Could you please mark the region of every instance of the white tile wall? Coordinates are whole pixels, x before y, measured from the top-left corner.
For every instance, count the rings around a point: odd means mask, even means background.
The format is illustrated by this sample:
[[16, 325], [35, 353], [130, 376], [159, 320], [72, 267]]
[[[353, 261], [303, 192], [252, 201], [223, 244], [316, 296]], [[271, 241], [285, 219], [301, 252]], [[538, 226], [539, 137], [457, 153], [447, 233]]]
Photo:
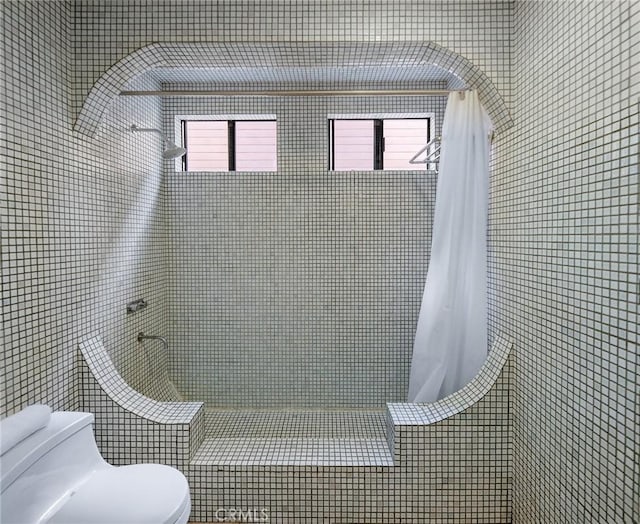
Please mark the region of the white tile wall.
[[334, 112], [393, 113], [432, 112], [440, 130], [446, 97], [374, 98], [187, 98], [164, 98], [165, 130], [172, 133], [175, 115], [276, 114], [278, 125], [279, 164], [277, 173], [176, 173], [170, 168], [167, 177], [167, 219], [171, 229], [169, 320], [172, 376], [188, 399], [205, 401], [209, 407], [264, 408], [284, 407], [345, 408], [383, 407], [386, 401], [405, 401], [414, 333], [427, 269], [436, 180], [433, 174], [398, 172], [328, 172], [327, 116]]
[[637, 494], [639, 445], [638, 404], [638, 163], [639, 109], [633, 63], [637, 72], [638, 3], [621, 1], [549, 2], [516, 2], [514, 6], [513, 72], [516, 125], [507, 138], [506, 157], [498, 160], [493, 183], [493, 228], [498, 326], [514, 334], [517, 346], [514, 416], [514, 522], [638, 522], [639, 515]]
[[[100, 331], [124, 376], [135, 385], [145, 376], [133, 341], [138, 330], [158, 332], [166, 326], [166, 271], [162, 218], [157, 203], [160, 173], [159, 148], [151, 138], [134, 137], [123, 130], [132, 123], [155, 125], [160, 121], [156, 102], [118, 101], [95, 139], [82, 138], [70, 131], [84, 95], [105, 70], [132, 51], [153, 42], [244, 41], [433, 41], [466, 57], [488, 74], [514, 113], [516, 128], [497, 139], [492, 183], [491, 258], [492, 330], [505, 329], [516, 341], [516, 400], [511, 406], [514, 417], [514, 522], [632, 522], [640, 520], [638, 487], [637, 324], [639, 13], [637, 1], [562, 2], [558, 1], [475, 2], [369, 1], [240, 2], [104, 1], [2, 2], [2, 44], [5, 60], [2, 90], [2, 218], [3, 415], [36, 401], [70, 409], [79, 405], [74, 372], [79, 337]], [[490, 452], [511, 448], [507, 432], [497, 442], [488, 437], [481, 451], [464, 438], [454, 454], [461, 462], [433, 464], [437, 482], [423, 478], [424, 465], [387, 477], [376, 471], [358, 478], [337, 469], [280, 472], [272, 477], [263, 470], [206, 472], [208, 507], [234, 492], [241, 502], [263, 502], [264, 480], [270, 480], [268, 494], [280, 502], [280, 521], [312, 521], [322, 506], [326, 519], [353, 522], [510, 521], [510, 455]], [[443, 485], [466, 461], [471, 449], [490, 458], [483, 464], [494, 472], [492, 492], [456, 485], [449, 493]], [[142, 296], [152, 304], [146, 312], [126, 318], [125, 303]], [[443, 440], [437, 432], [433, 441], [417, 436], [415, 454], [420, 457]], [[505, 384], [498, 404], [487, 404], [481, 416], [503, 417]], [[218, 483], [223, 498], [212, 497], [210, 479]], [[153, 188], [142, 200], [135, 198], [146, 185]], [[145, 239], [148, 248], [140, 252], [135, 237]], [[456, 424], [441, 430], [455, 435]], [[338, 495], [351, 504], [337, 505]]]
[[[139, 330], [157, 331], [164, 318], [164, 233], [161, 225], [161, 174], [160, 145], [149, 137], [134, 136], [127, 129], [132, 123], [160, 126], [160, 106], [158, 100], [122, 100], [114, 104], [94, 141], [82, 138], [71, 132], [72, 122], [69, 95], [73, 76], [71, 39], [73, 24], [73, 4], [66, 2], [17, 2], [2, 3], [2, 46], [7, 61], [2, 79], [3, 122], [2, 127], [2, 248], [2, 294], [3, 344], [1, 413], [11, 413], [32, 402], [47, 402], [55, 408], [73, 408], [79, 404], [75, 373], [79, 338], [91, 333], [101, 333], [121, 373], [135, 387], [142, 387], [149, 368], [148, 358], [134, 342]], [[126, 305], [131, 300], [144, 297], [150, 305], [146, 311], [127, 316]]]

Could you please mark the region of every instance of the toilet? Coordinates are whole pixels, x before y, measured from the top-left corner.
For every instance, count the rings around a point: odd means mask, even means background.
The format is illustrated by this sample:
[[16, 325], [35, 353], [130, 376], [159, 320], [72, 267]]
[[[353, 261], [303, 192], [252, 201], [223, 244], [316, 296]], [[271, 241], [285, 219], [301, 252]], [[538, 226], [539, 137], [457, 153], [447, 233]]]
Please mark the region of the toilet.
[[93, 433], [94, 416], [90, 413], [70, 412], [53, 412], [46, 406], [31, 406], [18, 413], [0, 421], [0, 461], [1, 483], [0, 522], [6, 524], [187, 524], [191, 506], [188, 482], [183, 474], [174, 468], [157, 464], [145, 464], [115, 467], [105, 462], [98, 450]]

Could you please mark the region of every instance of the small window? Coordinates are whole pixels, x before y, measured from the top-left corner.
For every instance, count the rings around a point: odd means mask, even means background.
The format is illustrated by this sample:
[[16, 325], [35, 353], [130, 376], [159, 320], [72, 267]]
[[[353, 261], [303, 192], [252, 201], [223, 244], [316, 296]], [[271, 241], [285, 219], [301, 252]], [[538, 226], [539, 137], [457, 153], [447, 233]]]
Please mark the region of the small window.
[[362, 170], [426, 170], [426, 164], [412, 164], [408, 161], [423, 147], [428, 143], [431, 133], [431, 118], [364, 118], [351, 117], [347, 118], [329, 118], [329, 169], [337, 171]]
[[183, 143], [188, 152], [182, 159], [182, 171], [277, 171], [277, 129], [275, 120], [181, 120]]

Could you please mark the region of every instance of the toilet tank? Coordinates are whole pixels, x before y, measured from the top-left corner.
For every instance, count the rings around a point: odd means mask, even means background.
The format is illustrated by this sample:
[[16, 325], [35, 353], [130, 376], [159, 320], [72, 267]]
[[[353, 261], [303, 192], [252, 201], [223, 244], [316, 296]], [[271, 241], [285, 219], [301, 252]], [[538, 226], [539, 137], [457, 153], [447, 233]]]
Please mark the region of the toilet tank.
[[54, 412], [46, 426], [27, 437], [4, 454], [0, 459], [1, 484], [0, 521], [4, 524], [20, 524], [43, 523], [74, 493], [74, 489], [81, 484], [97, 469], [112, 468], [101, 457], [95, 441], [92, 424], [95, 417], [89, 413], [65, 412]]

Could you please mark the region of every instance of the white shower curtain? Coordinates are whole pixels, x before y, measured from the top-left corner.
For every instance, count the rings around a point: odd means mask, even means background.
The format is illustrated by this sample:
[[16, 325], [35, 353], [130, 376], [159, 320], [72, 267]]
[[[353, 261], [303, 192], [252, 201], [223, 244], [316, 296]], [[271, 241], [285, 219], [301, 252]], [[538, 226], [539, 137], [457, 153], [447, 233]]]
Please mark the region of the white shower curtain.
[[487, 354], [487, 298], [486, 281], [488, 189], [490, 144], [488, 136], [491, 128], [491, 122], [475, 91], [469, 91], [463, 94], [453, 92], [449, 96], [443, 123], [441, 152], [437, 188], [430, 260], [423, 299], [416, 331], [409, 386], [408, 402], [433, 402], [459, 390], [472, 379], [485, 361]]

